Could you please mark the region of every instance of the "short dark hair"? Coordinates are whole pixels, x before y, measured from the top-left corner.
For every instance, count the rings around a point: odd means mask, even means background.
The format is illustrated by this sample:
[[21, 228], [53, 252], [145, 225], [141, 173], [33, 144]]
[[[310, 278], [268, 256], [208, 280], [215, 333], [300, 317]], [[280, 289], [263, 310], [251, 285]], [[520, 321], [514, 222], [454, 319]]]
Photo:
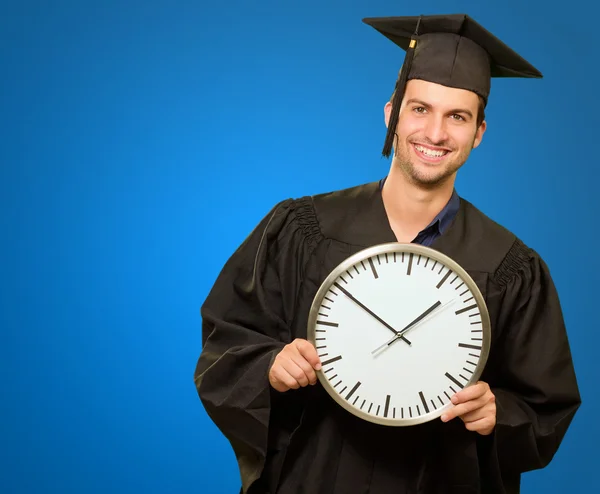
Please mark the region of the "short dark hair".
[[485, 119], [485, 109], [486, 105], [485, 101], [483, 97], [479, 96], [479, 104], [477, 118], [477, 125], [478, 129], [479, 127]]

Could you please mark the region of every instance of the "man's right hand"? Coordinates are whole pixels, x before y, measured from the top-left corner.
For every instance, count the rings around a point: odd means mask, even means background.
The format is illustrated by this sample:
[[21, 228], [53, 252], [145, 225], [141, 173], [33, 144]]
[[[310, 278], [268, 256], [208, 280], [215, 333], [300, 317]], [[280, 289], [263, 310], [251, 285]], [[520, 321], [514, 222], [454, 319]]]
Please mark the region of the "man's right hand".
[[321, 364], [316, 349], [309, 341], [302, 339], [297, 339], [286, 345], [276, 357], [269, 373], [269, 380], [272, 387], [279, 392], [283, 392], [316, 383], [317, 379], [315, 371], [321, 369]]

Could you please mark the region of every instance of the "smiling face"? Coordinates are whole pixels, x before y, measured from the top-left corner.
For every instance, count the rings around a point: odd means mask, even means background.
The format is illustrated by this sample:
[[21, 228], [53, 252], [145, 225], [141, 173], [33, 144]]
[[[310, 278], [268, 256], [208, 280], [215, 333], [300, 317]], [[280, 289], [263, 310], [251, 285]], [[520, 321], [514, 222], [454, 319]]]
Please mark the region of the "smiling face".
[[[472, 149], [479, 145], [486, 127], [485, 120], [479, 125], [477, 120], [480, 104], [478, 95], [470, 91], [452, 88], [421, 80], [410, 80], [407, 84], [396, 130], [395, 153], [392, 163], [398, 167], [411, 182], [428, 187], [435, 186], [455, 176], [456, 172], [466, 161]], [[388, 126], [391, 106], [389, 102], [385, 108], [386, 125]]]

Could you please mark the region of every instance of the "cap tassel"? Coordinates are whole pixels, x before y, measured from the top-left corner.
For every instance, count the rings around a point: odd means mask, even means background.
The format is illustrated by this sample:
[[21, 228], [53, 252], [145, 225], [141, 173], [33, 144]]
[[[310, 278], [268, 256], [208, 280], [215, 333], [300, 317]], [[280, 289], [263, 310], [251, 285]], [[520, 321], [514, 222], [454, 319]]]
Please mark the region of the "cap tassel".
[[410, 73], [414, 52], [416, 46], [419, 27], [421, 18], [419, 18], [415, 32], [411, 39], [409, 46], [407, 49], [405, 59], [401, 69], [397, 80], [393, 99], [392, 100], [392, 110], [388, 125], [386, 137], [382, 153], [387, 159], [390, 156], [393, 145], [394, 138], [399, 117], [400, 108], [403, 98], [408, 77]]

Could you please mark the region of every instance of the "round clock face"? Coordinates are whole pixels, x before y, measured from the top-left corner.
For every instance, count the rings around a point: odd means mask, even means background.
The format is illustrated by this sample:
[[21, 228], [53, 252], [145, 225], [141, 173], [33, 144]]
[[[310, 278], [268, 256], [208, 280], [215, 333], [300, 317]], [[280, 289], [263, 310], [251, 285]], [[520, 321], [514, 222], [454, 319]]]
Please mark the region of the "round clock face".
[[490, 343], [490, 322], [485, 302], [477, 286], [465, 270], [450, 258], [433, 249], [416, 244], [392, 243], [368, 248], [350, 257], [336, 268], [323, 283], [316, 295], [309, 315], [308, 338], [317, 349], [322, 365], [317, 374], [322, 385], [341, 406], [363, 419], [384, 425], [401, 426], [418, 424], [437, 418], [451, 405], [450, 399], [454, 393], [477, 381], [486, 362]]

